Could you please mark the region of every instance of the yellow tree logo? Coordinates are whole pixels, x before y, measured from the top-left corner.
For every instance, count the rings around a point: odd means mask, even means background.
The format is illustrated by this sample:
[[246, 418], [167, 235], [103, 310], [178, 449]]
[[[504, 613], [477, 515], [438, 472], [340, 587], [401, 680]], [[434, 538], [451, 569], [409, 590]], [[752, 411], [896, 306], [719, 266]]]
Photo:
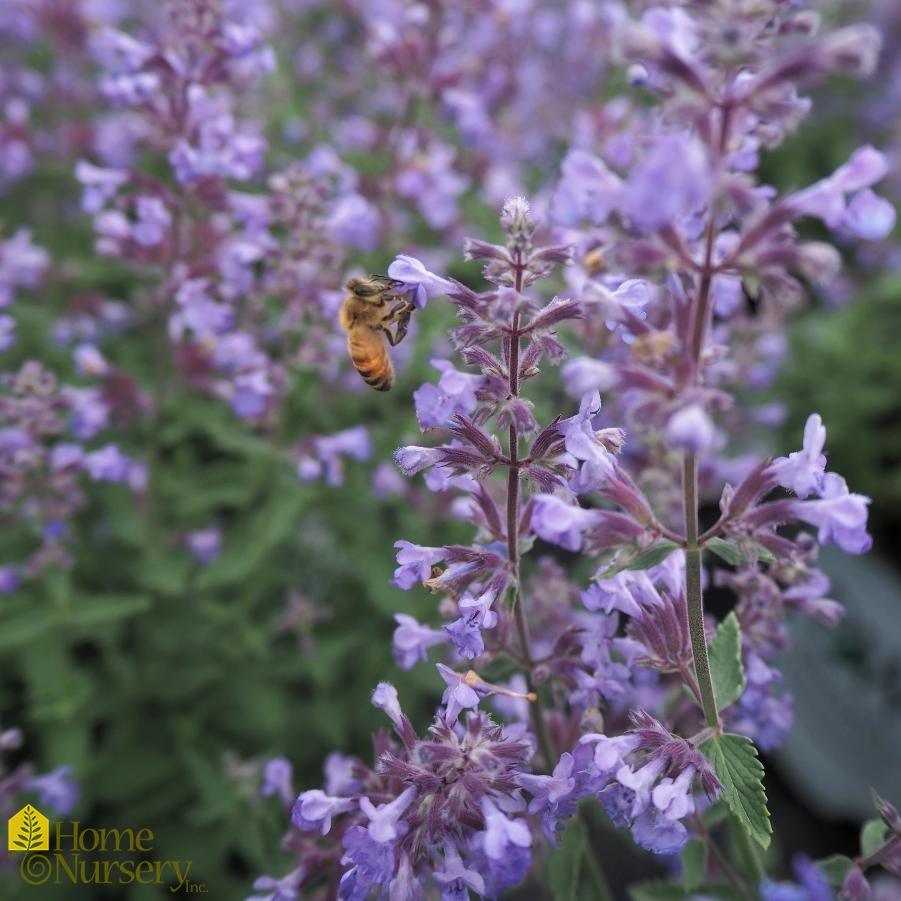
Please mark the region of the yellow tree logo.
[[8, 850], [13, 851], [34, 851], [49, 850], [49, 823], [47, 818], [29, 804], [8, 820]]

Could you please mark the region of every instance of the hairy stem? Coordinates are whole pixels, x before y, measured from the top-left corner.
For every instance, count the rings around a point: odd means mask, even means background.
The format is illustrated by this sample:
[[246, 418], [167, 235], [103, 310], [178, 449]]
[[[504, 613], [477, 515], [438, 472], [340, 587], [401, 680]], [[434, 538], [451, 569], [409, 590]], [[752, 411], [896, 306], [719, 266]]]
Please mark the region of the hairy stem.
[[[698, 478], [697, 456], [693, 451], [686, 451], [683, 458], [682, 480], [686, 570], [686, 594], [692, 651], [697, 684], [707, 725], [718, 730], [720, 726], [713, 683], [711, 678], [704, 624], [701, 558], [701, 547], [699, 539]], [[700, 375], [705, 337], [712, 312], [712, 280], [714, 272], [714, 253], [717, 228], [718, 208], [715, 200], [711, 205], [707, 227], [703, 265], [699, 266], [700, 280], [695, 306], [692, 311], [689, 354], [689, 386], [696, 386], [701, 380]], [[721, 108], [721, 115], [717, 165], [724, 158], [728, 145], [732, 108], [727, 104]]]
[[[546, 767], [550, 769], [554, 765], [555, 754], [541, 702], [533, 678], [534, 662], [528, 624], [522, 598], [520, 582], [519, 530], [520, 512], [520, 480], [519, 435], [515, 421], [509, 424], [508, 469], [506, 507], [506, 522], [508, 555], [513, 581], [513, 592], [512, 603], [522, 655], [526, 668], [526, 677], [528, 689], [536, 698], [531, 707], [532, 720]], [[518, 309], [513, 313], [507, 358], [510, 397], [519, 397], [519, 389], [520, 315]], [[516, 288], [519, 292], [522, 287], [522, 267], [517, 267]]]
[[701, 549], [698, 542], [697, 459], [694, 453], [686, 452], [683, 461], [683, 489], [685, 533], [686, 595], [690, 635], [697, 685], [706, 722], [712, 728], [719, 728], [716, 699], [710, 670], [706, 638], [704, 630], [704, 617], [701, 562]]

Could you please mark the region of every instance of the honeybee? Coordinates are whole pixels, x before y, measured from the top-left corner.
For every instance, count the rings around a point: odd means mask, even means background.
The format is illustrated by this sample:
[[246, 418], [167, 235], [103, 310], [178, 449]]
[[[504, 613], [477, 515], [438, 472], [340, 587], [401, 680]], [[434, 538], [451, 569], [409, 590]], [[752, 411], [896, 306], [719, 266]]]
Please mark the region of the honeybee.
[[348, 350], [354, 366], [367, 384], [379, 391], [388, 391], [394, 383], [394, 371], [387, 345], [397, 346], [406, 336], [414, 305], [399, 298], [396, 292], [404, 283], [385, 276], [372, 275], [367, 278], [351, 278], [346, 285], [348, 292], [340, 307], [340, 323], [347, 335]]

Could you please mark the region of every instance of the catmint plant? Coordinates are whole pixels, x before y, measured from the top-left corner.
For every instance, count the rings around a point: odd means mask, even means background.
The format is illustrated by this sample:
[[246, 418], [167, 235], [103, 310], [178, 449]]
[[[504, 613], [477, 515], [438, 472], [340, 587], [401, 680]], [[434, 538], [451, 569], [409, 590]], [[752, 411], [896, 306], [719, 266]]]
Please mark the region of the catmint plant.
[[[102, 68], [100, 87], [109, 104], [141, 124], [129, 166], [111, 166], [80, 160], [75, 173], [83, 188], [82, 208], [93, 217], [98, 255], [122, 259], [156, 283], [138, 299], [143, 317], [162, 333], [168, 361], [160, 360], [162, 370], [174, 364], [188, 385], [224, 399], [239, 418], [271, 428], [278, 418], [278, 402], [288, 389], [291, 368], [325, 366], [335, 358], [333, 336], [321, 324], [332, 316], [340, 299], [340, 269], [346, 248], [371, 249], [380, 224], [374, 212], [357, 190], [356, 173], [324, 147], [304, 161], [267, 174], [267, 142], [259, 121], [246, 114], [250, 101], [261, 96], [259, 84], [275, 67], [275, 55], [251, 15], [218, 0], [200, 3], [168, 2], [146, 41], [109, 27], [101, 31], [94, 42], [95, 55]], [[159, 384], [153, 401], [158, 408], [167, 385]]]
[[[366, 160], [360, 168], [365, 174], [365, 192], [396, 229], [409, 230], [412, 214], [432, 233], [457, 234], [470, 216], [465, 200], [475, 187], [492, 206], [525, 186], [536, 167], [548, 169], [557, 162], [560, 145], [571, 139], [573, 131], [587, 127], [583, 107], [596, 93], [609, 65], [607, 16], [603, 3], [533, 1], [517, 4], [494, 0], [476, 5], [357, 1], [337, 7], [319, 0], [304, 5], [305, 16], [297, 21], [307, 38], [294, 52], [294, 67], [301, 89], [315, 86], [316, 99], [303, 119], [291, 122], [291, 131], [303, 139], [328, 142], [345, 158]], [[333, 78], [321, 79], [322, 68], [329, 61], [337, 61]], [[559, 65], [559, 47], [567, 46], [567, 64]]]
[[[506, 202], [501, 219], [506, 242], [467, 241], [466, 256], [483, 262], [488, 291], [477, 292], [402, 255], [387, 270], [418, 304], [444, 295], [462, 320], [450, 336], [465, 370], [449, 359], [436, 362], [441, 377], [413, 395], [420, 426], [444, 439], [399, 448], [394, 460], [407, 477], [422, 473], [429, 490], [453, 496], [452, 511], [474, 528], [473, 542], [432, 548], [405, 537], [397, 542], [396, 587], [437, 594], [441, 628], [398, 613], [393, 652], [400, 667], [418, 666], [440, 647], [448, 660], [436, 665], [445, 690], [428, 744], [418, 739], [389, 684], [380, 684], [372, 701], [389, 715], [400, 743], [377, 739], [374, 768], [355, 760], [327, 772], [328, 786], [299, 794], [285, 846], [299, 852], [299, 865], [284, 879], [261, 878], [257, 898], [288, 899], [319, 890], [346, 899], [493, 896], [523, 880], [546, 853], [570, 853], [597, 897], [608, 897], [599, 860], [578, 836], [600, 809], [640, 847], [662, 856], [681, 852], [685, 895], [825, 897], [838, 886], [846, 898], [866, 897], [866, 869], [880, 863], [896, 871], [897, 819], [883, 802], [879, 847], [858, 857], [797, 864], [798, 888], [765, 879], [760, 855], [772, 833], [757, 748], [775, 748], [791, 724], [791, 708], [772, 658], [787, 642], [786, 615], [795, 611], [832, 626], [842, 615], [816, 562], [817, 547], [830, 543], [853, 555], [869, 550], [866, 499], [826, 465], [826, 427], [815, 412], [807, 421], [800, 450], [772, 458], [734, 455], [750, 415], [740, 407], [737, 386], [768, 383], [780, 358], [784, 309], [800, 301], [806, 283], [828, 282], [841, 262], [830, 244], [801, 240], [795, 223], [812, 216], [847, 238], [878, 239], [893, 228], [894, 209], [870, 190], [888, 168], [880, 152], [864, 146], [830, 177], [780, 196], [755, 178], [759, 155], [794, 130], [809, 107], [796, 88], [834, 71], [866, 76], [874, 67], [879, 37], [858, 26], [817, 37], [817, 16], [783, 3], [651, 7], [635, 22], [616, 4], [607, 5], [613, 45], [637, 88], [661, 99], [659, 106], [635, 106], [621, 116], [619, 140], [570, 152], [548, 209], [557, 233], [540, 244], [539, 221], [522, 198]], [[561, 375], [579, 406], [541, 423], [530, 390], [544, 363], [557, 364], [580, 342], [591, 354], [568, 361]], [[565, 270], [569, 296], [541, 302], [534, 287], [573, 255], [576, 263]], [[716, 624], [705, 610], [705, 592], [713, 584], [734, 592], [734, 610]], [[488, 732], [511, 746], [503, 760], [471, 743]], [[726, 820], [742, 859], [730, 862], [721, 823]], [[718, 502], [718, 517], [701, 520], [709, 501]]]
[[18, 559], [0, 563], [0, 594], [13, 594], [23, 580], [32, 579], [48, 567], [71, 564], [69, 520], [86, 502], [82, 486], [86, 476], [94, 482], [120, 483], [140, 494], [146, 485], [146, 468], [141, 462], [122, 452], [115, 442], [97, 446], [91, 440], [109, 425], [104, 417], [97, 419], [93, 414], [107, 408], [99, 398], [99, 389], [63, 386], [47, 368], [33, 360], [0, 377], [0, 517], [8, 530], [16, 528], [18, 541], [14, 546]]

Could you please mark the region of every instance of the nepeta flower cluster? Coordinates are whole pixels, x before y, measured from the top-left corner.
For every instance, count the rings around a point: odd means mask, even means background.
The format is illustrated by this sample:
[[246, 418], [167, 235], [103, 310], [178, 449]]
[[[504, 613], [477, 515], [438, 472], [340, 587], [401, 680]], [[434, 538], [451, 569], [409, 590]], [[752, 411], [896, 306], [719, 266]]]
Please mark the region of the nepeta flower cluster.
[[[52, 0], [8, 0], [0, 10], [0, 194], [6, 195], [34, 174], [43, 161], [65, 162], [82, 152], [92, 139], [92, 131], [86, 121], [97, 96], [84, 64], [85, 45], [96, 15], [104, 6], [103, 15], [111, 20], [121, 13], [116, 4], [93, 4], [88, 0], [76, 0], [62, 5]], [[50, 51], [46, 57], [33, 51], [43, 43]]]
[[[127, 260], [138, 272], [153, 273], [159, 282], [142, 300], [144, 320], [152, 327], [165, 329], [175, 364], [189, 384], [223, 398], [240, 418], [258, 422], [272, 421], [292, 367], [317, 365], [334, 358], [333, 332], [323, 328], [324, 316], [331, 318], [339, 299], [340, 269], [347, 248], [371, 248], [380, 222], [357, 189], [357, 174], [325, 148], [267, 177], [267, 192], [240, 190], [235, 186], [259, 187], [266, 170], [267, 143], [259, 122], [244, 114], [250, 100], [262, 98], [258, 82], [275, 68], [275, 55], [252, 20], [227, 4], [211, 1], [197, 4], [169, 3], [153, 37], [145, 41], [108, 27], [97, 35], [93, 52], [104, 70], [99, 85], [108, 102], [132, 123], [133, 147], [124, 166], [100, 166], [82, 159], [75, 172], [83, 187], [82, 206], [94, 219], [97, 253]], [[161, 161], [167, 176], [157, 176]]]
[[[294, 65], [301, 90], [314, 86], [317, 98], [304, 121], [291, 122], [291, 132], [301, 138], [329, 141], [343, 157], [374, 156], [378, 177], [367, 179], [366, 194], [391, 219], [394, 229], [407, 230], [413, 215], [435, 232], [456, 232], [467, 216], [462, 200], [471, 189], [479, 188], [490, 204], [498, 204], [511, 193], [523, 189], [534, 166], [555, 165], [559, 145], [590, 126], [585, 106], [594, 97], [609, 65], [607, 7], [603, 4], [492, 1], [476, 5], [375, 2], [367, 0], [336, 6], [320, 2], [305, 4], [306, 16], [299, 22], [309, 38], [294, 53]], [[337, 61], [335, 75], [323, 83], [321, 69], [330, 60]], [[566, 65], [560, 65], [559, 47], [566, 46]]]
[[115, 442], [92, 448], [86, 444], [108, 424], [104, 421], [90, 422], [82, 418], [86, 409], [84, 397], [96, 389], [61, 386], [51, 372], [34, 360], [25, 364], [17, 372], [4, 374], [0, 380], [0, 513], [6, 527], [20, 526], [20, 560], [0, 563], [0, 595], [14, 592], [23, 578], [33, 578], [49, 565], [67, 565], [70, 561], [68, 519], [86, 503], [81, 484], [86, 474], [92, 481], [122, 483], [139, 493], [144, 490], [147, 470], [141, 462], [123, 453]]
[[421, 897], [426, 887], [438, 888], [446, 898], [467, 890], [495, 894], [521, 881], [531, 862], [531, 834], [520, 815], [526, 812], [517, 788], [517, 779], [532, 752], [530, 741], [519, 729], [506, 730], [484, 715], [471, 717], [464, 728], [456, 729], [443, 718], [436, 719], [428, 738], [420, 739], [400, 707], [396, 691], [386, 682], [377, 687], [372, 701], [391, 718], [398, 741], [383, 735], [376, 740], [377, 766], [371, 770], [358, 761], [336, 755], [329, 760], [327, 789], [302, 792], [292, 807], [292, 821], [300, 831], [332, 835], [343, 850], [325, 848], [299, 834], [297, 850], [301, 852], [301, 867], [278, 882], [267, 877], [257, 881], [255, 889], [275, 889], [275, 893], [259, 897], [290, 897], [339, 862], [346, 869], [336, 890], [340, 898], [366, 899], [375, 887], [393, 897]]
[[[725, 537], [743, 548], [742, 576], [716, 578], [745, 594], [766, 579], [770, 597], [807, 595], [806, 612], [827, 610], [833, 623], [838, 613], [823, 600], [829, 581], [814, 567], [815, 549], [771, 535], [774, 528], [795, 519], [816, 526], [820, 543], [833, 542], [852, 554], [867, 550], [865, 499], [850, 493], [839, 475], [790, 473], [790, 466], [755, 467], [753, 458], [729, 456], [728, 434], [745, 422], [771, 423], [778, 409], [741, 410], [733, 400], [736, 389], [767, 387], [777, 370], [785, 345], [774, 331], [801, 294], [803, 281], [823, 285], [835, 276], [841, 261], [828, 244], [800, 240], [793, 223], [811, 215], [850, 238], [879, 239], [892, 230], [895, 210], [869, 188], [888, 171], [885, 158], [866, 146], [828, 178], [782, 197], [753, 179], [761, 149], [778, 145], [810, 107], [795, 88], [835, 70], [867, 75], [875, 65], [879, 37], [867, 27], [853, 27], [816, 39], [816, 16], [768, 4], [735, 20], [730, 4], [714, 4], [709, 15], [695, 19], [681, 9], [650, 9], [636, 22], [622, 20], [617, 43], [637, 85], [664, 99], [659, 111], [634, 110], [630, 129], [646, 128], [646, 134], [633, 133], [628, 153], [579, 149], [570, 152], [551, 206], [552, 216], [579, 248], [569, 282], [585, 299], [593, 347], [604, 341], [604, 360], [584, 356], [567, 363], [563, 375], [574, 394], [593, 388], [612, 393], [616, 403], [613, 415], [638, 440], [627, 449], [638, 484], [652, 488], [662, 520], [669, 528], [682, 517], [683, 493], [672, 476], [679, 454], [690, 460], [703, 495], [713, 500], [720, 492], [721, 518], [700, 541]], [[756, 676], [759, 716], [745, 710], [744, 730], [771, 748], [790, 725], [790, 698], [778, 697], [780, 676], [765, 663], [780, 644], [771, 600], [769, 617], [758, 617], [746, 603], [736, 610], [745, 628], [745, 664]], [[809, 421], [804, 452], [791, 457], [816, 467], [825, 437], [821, 422]], [[814, 502], [760, 502], [778, 485]], [[756, 547], [772, 551], [774, 579], [763, 576]], [[655, 291], [641, 290], [636, 273], [663, 281]], [[770, 636], [760, 634], [763, 621], [770, 623]]]
[[[471, 544], [435, 547], [399, 540], [394, 585], [438, 594], [441, 627], [398, 613], [393, 653], [404, 669], [425, 661], [436, 646], [450, 656], [437, 667], [445, 686], [438, 722], [460, 740], [483, 718], [487, 699], [534, 737], [534, 752], [516, 763], [513, 825], [504, 824], [510, 866], [544, 841], [553, 845], [580, 802], [600, 805], [641, 847], [663, 855], [679, 851], [691, 836], [712, 842], [702, 812], [719, 797], [748, 839], [766, 848], [771, 830], [756, 749], [776, 747], [791, 724], [791, 702], [771, 661], [786, 644], [785, 615], [797, 611], [832, 626], [842, 613], [816, 563], [817, 546], [832, 543], [852, 555], [868, 551], [867, 504], [827, 467], [822, 418], [810, 415], [800, 450], [771, 460], [732, 456], [731, 437], [753, 417], [736, 403], [737, 387], [768, 385], [783, 353], [778, 327], [808, 283], [827, 283], [840, 266], [832, 246], [800, 239], [795, 223], [812, 216], [847, 238], [880, 239], [894, 227], [894, 209], [870, 189], [888, 169], [881, 153], [864, 146], [830, 177], [781, 197], [754, 177], [761, 150], [778, 145], [808, 111], [797, 87], [836, 70], [864, 76], [873, 70], [879, 37], [857, 26], [818, 38], [816, 16], [778, 2], [741, 6], [722, 0], [697, 13], [682, 5], [648, 8], [637, 22], [610, 3], [611, 40], [635, 86], [662, 100], [661, 106], [619, 106], [595, 136], [599, 145], [572, 149], [548, 208], [556, 230], [548, 244], [536, 244], [539, 222], [523, 199], [508, 201], [501, 216], [505, 244], [468, 240], [465, 256], [482, 261], [490, 289], [479, 293], [402, 255], [387, 270], [419, 304], [444, 294], [462, 321], [450, 334], [465, 371], [446, 358], [433, 362], [441, 377], [413, 394], [420, 426], [444, 440], [399, 448], [394, 459], [405, 476], [423, 475], [428, 490], [452, 497], [451, 511], [475, 529]], [[370, 799], [302, 792], [297, 830], [330, 832], [332, 815], [370, 816], [366, 834], [343, 835], [339, 898], [422, 898], [434, 879], [446, 886], [441, 897], [496, 897], [492, 860], [473, 856], [497, 822], [490, 808], [465, 818], [474, 835], [446, 818], [424, 858], [407, 859], [403, 837], [418, 834], [417, 817], [433, 804], [430, 788], [410, 776], [377, 808]], [[573, 346], [581, 352], [561, 372], [580, 408], [541, 422], [527, 388], [545, 363], [559, 364]], [[335, 854], [283, 880], [258, 885], [289, 899], [330, 872]], [[736, 608], [717, 626], [704, 612], [704, 592], [711, 582], [734, 591]], [[567, 296], [540, 301], [533, 286], [572, 258]], [[699, 877], [726, 877], [743, 893], [759, 873], [739, 875], [712, 859]], [[573, 571], [531, 554], [556, 546]], [[719, 517], [702, 529], [701, 504], [719, 501]], [[587, 585], [577, 574], [577, 554], [591, 566]], [[390, 812], [392, 829], [380, 831], [376, 812]], [[779, 415], [771, 410], [756, 415], [765, 424]], [[376, 765], [390, 771], [390, 753]]]
[[[496, 898], [511, 889], [537, 895], [549, 861], [562, 854], [569, 884], [554, 895], [606, 897], [596, 819], [669, 864], [680, 853], [685, 897], [868, 897], [871, 868], [900, 873], [901, 819], [881, 798], [861, 856], [817, 863], [798, 858], [793, 883], [766, 878], [758, 855], [772, 835], [759, 752], [779, 748], [792, 724], [794, 701], [777, 666], [795, 613], [834, 627], [843, 615], [817, 559], [822, 546], [857, 555], [870, 551], [869, 504], [826, 455], [838, 426], [813, 412], [790, 449], [765, 434], [785, 418], [781, 403], [763, 402], [789, 351], [784, 325], [811, 291], [833, 291], [845, 247], [884, 240], [897, 223], [894, 206], [877, 193], [893, 161], [866, 142], [815, 183], [776, 190], [761, 174], [769, 153], [800, 127], [812, 104], [802, 91], [833, 76], [870, 77], [877, 68], [880, 35], [866, 25], [821, 32], [820, 16], [797, 0], [482, 0], [478, 3], [366, 0], [240, 3], [236, 0], [9, 0], [0, 12], [0, 192], [8, 203], [0, 232], [0, 418], [0, 593], [24, 635], [39, 635], [76, 675], [71, 696], [48, 699], [24, 663], [10, 674], [13, 695], [35, 696], [75, 722], [100, 672], [143, 674], [144, 652], [184, 656], [167, 632], [197, 638], [199, 667], [175, 687], [199, 695], [211, 680], [205, 649], [218, 649], [237, 680], [291, 632], [306, 657], [326, 643], [339, 667], [354, 650], [337, 612], [362, 592], [370, 613], [396, 597], [392, 657], [441, 699], [424, 731], [387, 677], [371, 696], [394, 730], [376, 734], [372, 762], [335, 753], [326, 760], [324, 785], [296, 793], [285, 757], [265, 766], [263, 790], [290, 811], [290, 873], [256, 880], [254, 901]], [[397, 388], [374, 399], [353, 369], [337, 322], [348, 277], [373, 270], [413, 325], [396, 333]], [[40, 777], [26, 764], [0, 775], [0, 813], [27, 789], [64, 814], [77, 798], [66, 766]], [[380, 454], [364, 519], [339, 490], [350, 472]], [[377, 532], [391, 587], [343, 565], [371, 547]], [[104, 708], [83, 735], [118, 754], [117, 714]], [[328, 668], [319, 659], [272, 667], [289, 691]], [[282, 736], [276, 700], [244, 734], [249, 746]], [[88, 599], [47, 622], [33, 596]], [[394, 417], [421, 360], [430, 377], [413, 388], [407, 427]], [[234, 753], [223, 768], [245, 790], [253, 770]], [[235, 588], [247, 597], [220, 611], [218, 593]], [[20, 734], [0, 731], [0, 751], [19, 751]], [[458, 317], [449, 333], [435, 338], [442, 313]], [[8, 642], [24, 662], [39, 644]], [[114, 548], [119, 569], [89, 558]], [[246, 680], [253, 701], [271, 682]], [[501, 227], [481, 225], [499, 207]]]

